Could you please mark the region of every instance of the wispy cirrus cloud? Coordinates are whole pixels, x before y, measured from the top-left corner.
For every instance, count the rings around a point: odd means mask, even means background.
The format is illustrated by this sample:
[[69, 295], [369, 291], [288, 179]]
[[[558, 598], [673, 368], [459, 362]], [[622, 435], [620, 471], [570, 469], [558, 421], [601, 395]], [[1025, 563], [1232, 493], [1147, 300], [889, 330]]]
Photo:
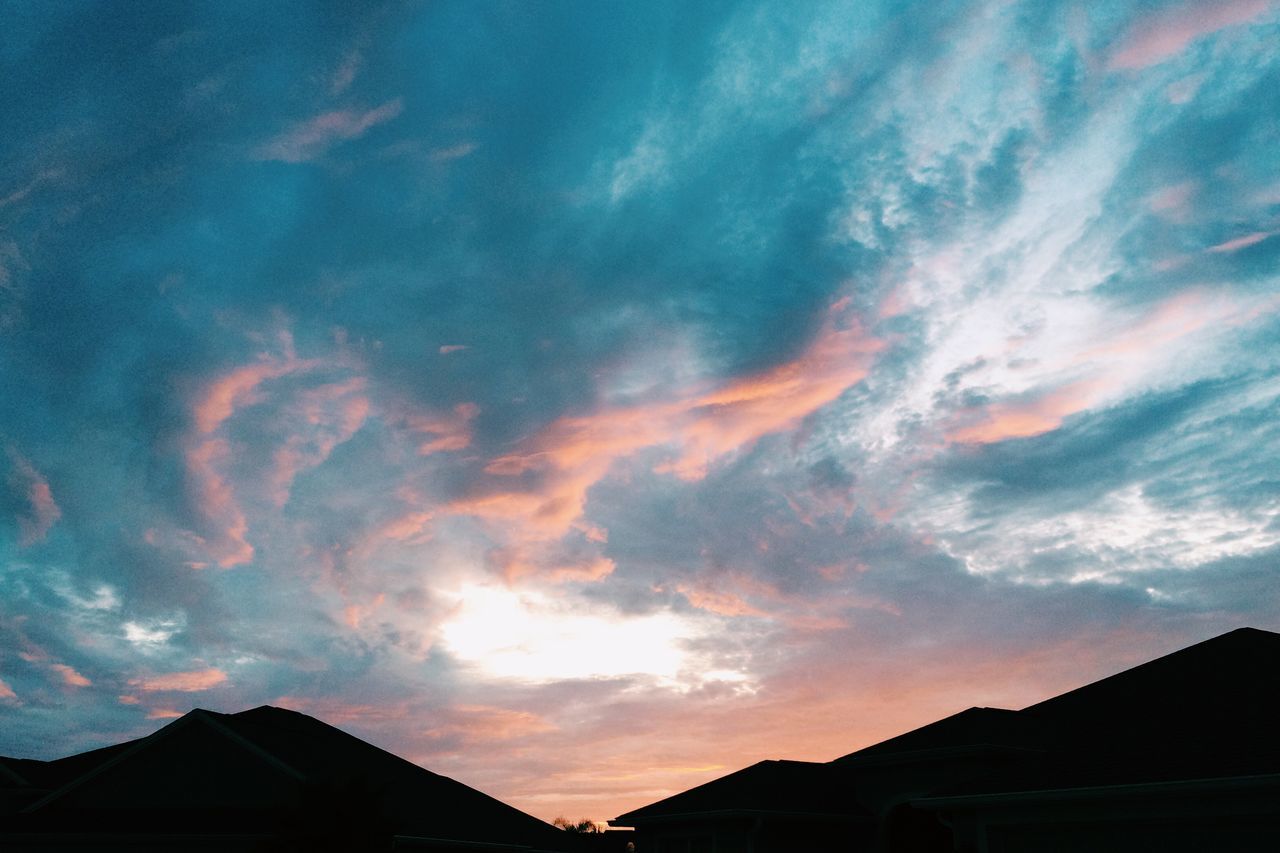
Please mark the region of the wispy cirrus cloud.
[[1223, 2], [1201, 3], [1184, 3], [1149, 13], [1138, 21], [1113, 50], [1108, 62], [1109, 68], [1128, 70], [1140, 69], [1160, 63], [1180, 53], [1194, 41], [1227, 28], [1246, 24], [1277, 8], [1271, 0], [1223, 0]]
[[359, 138], [373, 128], [398, 117], [404, 109], [403, 99], [395, 98], [376, 107], [365, 110], [333, 110], [295, 124], [277, 136], [264, 143], [254, 150], [254, 158], [262, 160], [271, 160], [293, 163], [307, 162], [322, 156], [337, 144]]

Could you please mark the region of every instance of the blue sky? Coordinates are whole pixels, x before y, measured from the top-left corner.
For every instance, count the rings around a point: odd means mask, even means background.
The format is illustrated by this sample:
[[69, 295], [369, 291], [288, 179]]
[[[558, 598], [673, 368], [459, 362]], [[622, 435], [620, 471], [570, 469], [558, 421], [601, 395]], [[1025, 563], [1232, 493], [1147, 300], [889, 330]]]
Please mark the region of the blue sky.
[[539, 815], [607, 817], [765, 757], [827, 759], [971, 704], [1016, 706], [1239, 625], [1280, 628], [1280, 147], [1280, 6], [1264, 0], [1209, 3], [656, 3], [10, 4], [0, 56], [0, 540], [0, 753], [47, 758], [143, 734], [195, 706], [228, 711], [270, 702], [314, 714]]

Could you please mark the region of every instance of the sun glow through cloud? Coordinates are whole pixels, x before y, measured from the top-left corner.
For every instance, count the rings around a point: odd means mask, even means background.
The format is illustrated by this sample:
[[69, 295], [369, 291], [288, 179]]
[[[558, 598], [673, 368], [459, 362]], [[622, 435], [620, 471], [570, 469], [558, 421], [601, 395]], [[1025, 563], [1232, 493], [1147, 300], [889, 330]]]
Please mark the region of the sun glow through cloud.
[[695, 662], [681, 644], [702, 634], [706, 630], [669, 612], [630, 617], [610, 612], [594, 612], [532, 590], [518, 591], [496, 586], [474, 585], [461, 588], [455, 613], [439, 628], [445, 645], [458, 659], [478, 669], [486, 677], [537, 683], [573, 679], [643, 676], [671, 686], [684, 677], [700, 675], [689, 671]]

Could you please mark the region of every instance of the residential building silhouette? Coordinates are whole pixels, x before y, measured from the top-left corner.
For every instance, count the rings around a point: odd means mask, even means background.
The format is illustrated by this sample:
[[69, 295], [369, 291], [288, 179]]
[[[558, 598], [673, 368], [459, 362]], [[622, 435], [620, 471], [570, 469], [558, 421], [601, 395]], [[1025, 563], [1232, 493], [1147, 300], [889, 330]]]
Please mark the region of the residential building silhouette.
[[636, 846], [644, 853], [768, 853], [772, 851], [919, 851], [923, 853], [1019, 853], [1023, 851], [1280, 851], [1280, 634], [1244, 627], [1023, 709], [972, 708], [826, 763], [765, 761], [617, 817], [611, 824], [636, 828]]
[[883, 851], [889, 853], [1036, 853], [1050, 851], [1280, 851], [1280, 634], [1244, 627], [1017, 711], [975, 707], [828, 762], [764, 761], [617, 817], [611, 824], [635, 828], [635, 833], [569, 834], [449, 778], [430, 772], [304, 714], [266, 706], [230, 715], [197, 709], [145, 738], [51, 761], [0, 757], [0, 850], [157, 851], [379, 850], [621, 852], [631, 840], [639, 853], [825, 853], [829, 851]]

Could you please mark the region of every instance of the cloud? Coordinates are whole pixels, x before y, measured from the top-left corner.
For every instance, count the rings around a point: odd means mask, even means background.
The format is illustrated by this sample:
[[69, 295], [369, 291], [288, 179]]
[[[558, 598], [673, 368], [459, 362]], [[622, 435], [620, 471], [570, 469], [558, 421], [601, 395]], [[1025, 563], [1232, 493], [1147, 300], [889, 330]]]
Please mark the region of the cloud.
[[184, 713], [170, 708], [158, 708], [148, 711], [145, 719], [152, 720], [168, 720], [180, 718]]
[[75, 687], [84, 687], [91, 686], [92, 682], [69, 665], [61, 664], [50, 664], [50, 668], [58, 674], [65, 685]]
[[148, 676], [141, 676], [130, 679], [128, 683], [139, 690], [146, 692], [198, 692], [208, 690], [227, 683], [228, 675], [221, 669], [211, 667], [203, 669]]
[[1269, 0], [1223, 0], [1209, 3], [1193, 2], [1162, 9], [1139, 21], [1114, 48], [1108, 61], [1108, 67], [1114, 70], [1137, 70], [1160, 63], [1180, 53], [1193, 41], [1227, 28], [1249, 23], [1275, 7]]
[[[769, 434], [793, 428], [805, 417], [824, 407], [862, 380], [883, 344], [865, 333], [858, 322], [847, 313], [847, 302], [837, 302], [828, 312], [821, 329], [799, 357], [758, 374], [730, 381], [717, 388], [641, 405], [606, 408], [593, 414], [558, 419], [511, 454], [492, 460], [485, 469], [492, 477], [486, 490], [454, 501], [448, 506], [453, 513], [520, 520], [534, 537], [562, 536], [582, 514], [588, 489], [606, 475], [614, 462], [652, 447], [668, 447], [674, 452], [654, 468], [686, 480], [700, 480], [714, 461]], [[539, 484], [531, 489], [501, 490], [503, 479], [518, 479], [527, 474], [535, 474]]]
[[538, 715], [525, 711], [482, 705], [458, 705], [432, 715], [432, 725], [422, 733], [427, 740], [455, 743], [459, 749], [526, 738], [555, 730], [554, 726]]
[[257, 148], [254, 153], [255, 159], [293, 163], [307, 162], [322, 157], [334, 144], [357, 139], [374, 127], [398, 117], [404, 108], [403, 99], [397, 98], [365, 111], [351, 110], [340, 110], [324, 113], [297, 124]]
[[2, 679], [0, 679], [0, 700], [9, 703], [15, 703], [19, 701], [17, 695], [10, 686]]
[[1209, 248], [1205, 251], [1216, 253], [1227, 253], [1237, 251], [1259, 243], [1272, 237], [1280, 232], [1267, 231], [1265, 232], [1256, 232], [1226, 241]]
[[11, 467], [9, 479], [11, 488], [25, 499], [26, 509], [17, 515], [20, 546], [27, 547], [44, 540], [53, 526], [62, 518], [62, 512], [54, 498], [47, 479], [24, 457], [11, 446], [8, 451]]
[[273, 499], [278, 507], [287, 503], [292, 485], [299, 473], [316, 467], [326, 461], [337, 446], [351, 439], [364, 424], [372, 406], [366, 393], [367, 379], [357, 376], [343, 381], [310, 388], [300, 392], [285, 416], [302, 426], [285, 437], [283, 444], [273, 451], [273, 469], [268, 476]]

